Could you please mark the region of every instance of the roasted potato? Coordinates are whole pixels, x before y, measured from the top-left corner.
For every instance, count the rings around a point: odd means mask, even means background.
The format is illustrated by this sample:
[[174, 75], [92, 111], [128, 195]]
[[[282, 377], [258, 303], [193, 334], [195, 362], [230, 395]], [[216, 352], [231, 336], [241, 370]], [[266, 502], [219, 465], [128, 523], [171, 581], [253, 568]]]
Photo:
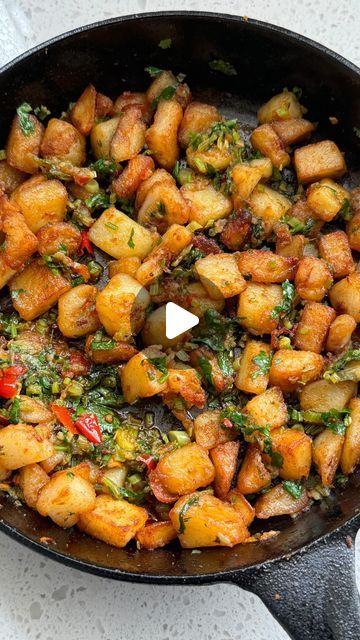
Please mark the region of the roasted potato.
[[262, 173], [261, 169], [255, 166], [251, 166], [250, 163], [239, 163], [234, 166], [231, 171], [232, 197], [234, 208], [239, 208], [244, 205], [245, 202], [248, 201], [253, 191], [262, 178]]
[[12, 167], [22, 172], [33, 174], [37, 173], [38, 168], [37, 156], [39, 156], [41, 143], [44, 131], [44, 127], [34, 115], [28, 113], [27, 120], [30, 126], [25, 130], [20, 121], [19, 115], [15, 115], [10, 131], [6, 146], [6, 153], [7, 163]]
[[216, 107], [203, 103], [193, 101], [186, 108], [179, 128], [178, 137], [180, 145], [184, 148], [188, 147], [191, 139], [191, 135], [205, 132], [213, 124], [221, 120], [221, 117]]
[[230, 429], [226, 429], [222, 423], [221, 413], [220, 410], [206, 410], [196, 416], [194, 420], [194, 434], [196, 443], [206, 449], [211, 449], [232, 440], [236, 438], [236, 433]]
[[73, 106], [70, 112], [70, 118], [74, 126], [79, 130], [81, 134], [85, 136], [90, 133], [95, 121], [96, 113], [96, 101], [97, 93], [95, 87], [91, 84], [89, 84]]
[[135, 536], [138, 531], [144, 527], [148, 517], [147, 511], [143, 508], [132, 504], [124, 500], [114, 500], [111, 496], [100, 495], [96, 497], [94, 508], [86, 512], [81, 513], [77, 524], [78, 528], [84, 532], [115, 547], [124, 547]]
[[290, 163], [290, 156], [285, 150], [283, 142], [274, 129], [270, 124], [263, 124], [252, 131], [250, 138], [253, 147], [263, 155], [270, 158], [272, 164], [280, 170], [285, 167]]
[[263, 221], [266, 233], [269, 235], [273, 229], [275, 224], [288, 212], [291, 207], [291, 202], [287, 197], [265, 185], [261, 184], [256, 187], [252, 192], [249, 199], [249, 203], [254, 214]]
[[41, 489], [48, 483], [50, 479], [47, 473], [43, 470], [41, 466], [37, 464], [30, 464], [21, 468], [19, 473], [18, 480], [19, 486], [21, 487], [26, 504], [33, 509], [35, 509]]
[[355, 271], [355, 265], [346, 233], [342, 231], [334, 231], [336, 232], [329, 233], [320, 237], [319, 242], [319, 248], [320, 256], [326, 261], [330, 268], [335, 279], [344, 277]]
[[295, 429], [286, 429], [282, 428], [271, 432], [272, 450], [282, 456], [282, 464], [279, 469], [280, 477], [286, 480], [297, 480], [308, 477], [310, 470], [312, 458], [312, 439], [306, 434]]
[[314, 380], [320, 377], [323, 367], [323, 357], [316, 353], [309, 351], [298, 351], [283, 349], [275, 352], [271, 364], [269, 376], [270, 385], [275, 386], [279, 386], [283, 392], [289, 392], [293, 391], [298, 387]]
[[330, 301], [332, 305], [338, 313], [344, 313], [352, 316], [356, 323], [360, 323], [360, 273], [355, 272], [350, 274], [345, 278], [339, 281], [333, 285], [329, 292]]
[[349, 192], [340, 185], [329, 179], [324, 179], [319, 182], [311, 184], [307, 191], [307, 204], [319, 219], [329, 223], [339, 212], [347, 200], [349, 200]]
[[141, 155], [141, 154], [130, 159], [123, 171], [120, 174], [112, 183], [112, 191], [115, 192], [118, 198], [130, 198], [138, 189], [143, 181], [145, 180], [153, 174], [155, 167], [153, 159], [149, 156]]
[[295, 150], [294, 157], [294, 164], [299, 182], [306, 183], [313, 182], [327, 178], [339, 178], [347, 171], [343, 155], [335, 143], [329, 140], [323, 140], [323, 141], [301, 147]]
[[44, 403], [39, 400], [36, 400], [26, 395], [20, 395], [19, 397], [20, 405], [19, 410], [20, 416], [20, 420], [25, 423], [37, 424], [42, 423], [50, 423], [53, 419], [53, 415], [51, 411], [46, 407]]
[[21, 185], [28, 176], [24, 172], [17, 169], [13, 167], [5, 160], [0, 160], [0, 183], [6, 195], [11, 195], [14, 190]]
[[274, 309], [282, 300], [283, 296], [281, 286], [276, 284], [263, 284], [252, 282], [248, 282], [245, 290], [240, 294], [237, 312], [240, 324], [247, 329], [251, 333], [257, 335], [269, 334], [276, 328], [278, 320], [277, 316], [273, 314]]
[[245, 406], [243, 411], [248, 414], [256, 425], [267, 427], [270, 429], [276, 429], [285, 425], [288, 418], [287, 409], [281, 389], [277, 387], [272, 387], [252, 398]]
[[214, 486], [214, 490], [217, 497], [224, 499], [227, 495], [230, 489], [233, 478], [235, 473], [240, 444], [239, 442], [225, 442], [227, 443], [220, 444], [211, 449], [210, 453], [210, 457], [214, 466], [215, 471]]
[[167, 383], [164, 379], [164, 375], [155, 365], [151, 363], [151, 358], [159, 357], [158, 352], [152, 347], [143, 350], [131, 358], [120, 371], [120, 375], [125, 401], [130, 404], [139, 398], [144, 397], [149, 397], [165, 391], [167, 387]]
[[270, 123], [274, 121], [285, 121], [296, 118], [301, 118], [303, 111], [303, 109], [294, 93], [287, 90], [284, 90], [283, 92], [274, 96], [268, 101], [262, 105], [258, 111], [257, 116], [260, 123]]
[[149, 285], [162, 274], [172, 260], [184, 249], [191, 243], [192, 237], [191, 231], [185, 227], [176, 224], [172, 224], [165, 233], [158, 243], [145, 259], [136, 272], [136, 277], [139, 282], [145, 286]]
[[259, 492], [259, 491], [271, 483], [271, 476], [264, 464], [260, 451], [257, 446], [250, 444], [247, 448], [240, 470], [237, 477], [237, 488], [241, 493], [245, 495]]
[[249, 340], [246, 344], [241, 356], [239, 367], [236, 375], [235, 382], [236, 387], [240, 390], [249, 393], [260, 394], [266, 391], [269, 379], [268, 371], [261, 369], [256, 362], [256, 358], [260, 355], [268, 358], [270, 363], [270, 346], [266, 343], [254, 340]]
[[124, 258], [135, 256], [142, 259], [149, 254], [156, 240], [156, 235], [133, 220], [128, 216], [114, 207], [110, 207], [104, 211], [91, 227], [89, 231], [89, 239], [98, 247], [116, 259]]
[[232, 489], [225, 498], [231, 505], [242, 517], [244, 521], [245, 526], [249, 527], [255, 517], [255, 510], [245, 497], [236, 489]]
[[205, 403], [205, 393], [201, 385], [201, 380], [198, 373], [195, 369], [189, 367], [189, 368], [174, 369], [170, 368], [168, 371], [168, 388], [170, 393], [174, 393], [184, 399], [188, 407], [196, 406], [198, 408], [203, 408]]
[[142, 339], [145, 346], [160, 345], [165, 349], [176, 346], [180, 342], [184, 340], [186, 336], [186, 332], [172, 339], [166, 338], [166, 305], [159, 307], [149, 314], [146, 319], [142, 331]]
[[[173, 181], [165, 180], [154, 180], [150, 189], [143, 190], [146, 194], [138, 212], [138, 220], [139, 224], [156, 226], [160, 233], [164, 233], [171, 224], [185, 224], [189, 218], [189, 207], [181, 192], [176, 186]], [[149, 182], [156, 173], [144, 182]]]
[[127, 274], [119, 273], [112, 277], [104, 289], [97, 295], [96, 302], [96, 310], [101, 323], [109, 334], [117, 340], [126, 340], [141, 330], [145, 317], [145, 310], [150, 302], [150, 297], [146, 289], [143, 288], [139, 282]]
[[278, 238], [276, 242], [276, 253], [280, 256], [297, 258], [299, 260], [304, 256], [305, 244], [305, 236], [301, 235], [296, 235], [291, 237], [288, 239], [282, 239]]
[[326, 380], [318, 380], [305, 385], [300, 391], [299, 396], [301, 409], [305, 411], [327, 412], [334, 408], [339, 411], [345, 408], [348, 404], [351, 398], [356, 395], [357, 387], [357, 383], [352, 381], [342, 381], [337, 383], [333, 383]]
[[143, 119], [142, 109], [135, 105], [129, 107], [124, 111], [119, 120], [115, 131], [110, 143], [110, 156], [117, 162], [122, 162], [135, 157], [141, 150], [145, 143], [145, 139], [146, 125]]
[[169, 493], [175, 496], [185, 495], [194, 491], [199, 488], [207, 486], [213, 482], [215, 478], [215, 469], [209, 457], [208, 452], [196, 443], [189, 443], [162, 456], [159, 461], [155, 470], [152, 474], [156, 474], [157, 478]]
[[315, 302], [320, 302], [324, 297], [331, 286], [333, 281], [331, 271], [323, 260], [312, 256], [304, 256], [299, 262], [297, 271], [295, 277], [295, 284], [298, 295], [303, 299]]
[[270, 283], [280, 283], [288, 279], [293, 279], [295, 274], [298, 261], [296, 258], [279, 256], [271, 251], [265, 251], [252, 249], [238, 254], [237, 263], [239, 270], [243, 275], [250, 276], [251, 282]]
[[322, 484], [325, 486], [330, 486], [333, 482], [337, 468], [340, 462], [344, 441], [344, 436], [340, 435], [329, 429], [325, 429], [313, 440], [312, 447], [312, 451], [313, 461], [320, 475]]
[[135, 277], [137, 271], [141, 264], [141, 259], [137, 256], [131, 256], [127, 257], [124, 257], [114, 261], [110, 261], [108, 265], [108, 272], [110, 280], [114, 275], [120, 273], [124, 273], [133, 277]]
[[81, 243], [81, 233], [74, 225], [66, 222], [65, 221], [43, 225], [36, 235], [39, 244], [38, 247], [38, 251], [40, 255], [47, 256], [52, 255], [60, 251], [65, 251], [68, 256], [71, 256], [79, 250]]
[[195, 266], [196, 273], [199, 277], [201, 282], [211, 298], [216, 299], [229, 298], [241, 293], [246, 288], [247, 284], [241, 274], [235, 256], [227, 253], [221, 253], [217, 254], [210, 254], [196, 261]]
[[347, 346], [356, 327], [356, 322], [353, 317], [347, 314], [341, 314], [334, 319], [330, 326], [326, 344], [326, 350], [336, 353], [342, 351]]
[[357, 397], [351, 399], [349, 405], [351, 412], [351, 422], [347, 427], [341, 457], [341, 469], [344, 474], [348, 474], [353, 473], [360, 460], [360, 399]]
[[58, 180], [49, 180], [44, 176], [34, 176], [21, 184], [12, 194], [11, 199], [19, 206], [27, 224], [33, 233], [37, 233], [41, 227], [47, 224], [63, 221], [66, 213], [68, 199], [68, 195], [65, 186]]
[[145, 135], [146, 143], [157, 163], [168, 171], [172, 171], [179, 156], [179, 148], [177, 140], [178, 130], [182, 119], [183, 113], [182, 108], [178, 102], [174, 100], [160, 100], [157, 108], [152, 126], [147, 130]]
[[177, 532], [170, 521], [166, 521], [162, 522], [152, 522], [146, 525], [136, 533], [135, 537], [139, 548], [143, 548], [151, 550], [165, 546], [177, 537]]
[[13, 425], [8, 425], [0, 430], [0, 460], [1, 466], [7, 469], [17, 469], [26, 465], [33, 464], [44, 460], [53, 454], [54, 450], [49, 438], [49, 430], [44, 426], [40, 425], [36, 427], [27, 424], [20, 423]]
[[110, 154], [111, 143], [120, 120], [120, 116], [117, 116], [96, 124], [93, 128], [90, 136], [92, 152], [97, 159], [103, 158], [110, 159]]
[[63, 120], [52, 118], [49, 121], [45, 130], [40, 149], [42, 157], [47, 158], [55, 158], [69, 162], [75, 166], [83, 166], [86, 157], [85, 144], [85, 138], [73, 125]]
[[307, 120], [302, 118], [292, 118], [272, 122], [272, 127], [282, 142], [285, 147], [302, 142], [308, 138], [314, 130], [315, 128], [313, 124]]
[[303, 490], [299, 498], [295, 498], [283, 488], [282, 484], [278, 484], [267, 492], [258, 498], [255, 504], [255, 516], [260, 519], [265, 519], [277, 516], [294, 514], [304, 510], [309, 506], [310, 501], [305, 490]]
[[98, 315], [96, 311], [95, 302], [98, 291], [96, 287], [91, 285], [84, 284], [74, 287], [59, 297], [58, 304], [58, 325], [61, 332], [65, 337], [74, 338], [82, 337], [100, 328], [101, 324]]
[[319, 354], [324, 349], [329, 328], [336, 316], [336, 312], [331, 307], [315, 302], [309, 302], [305, 304], [295, 331], [294, 344], [297, 349], [302, 350], [312, 351]]
[[232, 210], [232, 203], [230, 199], [205, 181], [195, 181], [187, 184], [181, 187], [180, 192], [187, 203], [189, 207], [189, 220], [194, 221], [203, 227], [210, 226], [212, 222], [222, 218], [228, 217]]

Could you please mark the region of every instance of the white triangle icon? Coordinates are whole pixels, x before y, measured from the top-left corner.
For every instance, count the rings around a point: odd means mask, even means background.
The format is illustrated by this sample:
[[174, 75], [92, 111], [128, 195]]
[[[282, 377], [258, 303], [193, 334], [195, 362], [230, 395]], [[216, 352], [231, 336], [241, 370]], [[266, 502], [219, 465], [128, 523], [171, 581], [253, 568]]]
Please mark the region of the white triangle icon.
[[195, 315], [186, 310], [174, 303], [168, 302], [166, 305], [166, 336], [168, 339], [172, 339], [191, 329], [199, 323], [199, 318]]

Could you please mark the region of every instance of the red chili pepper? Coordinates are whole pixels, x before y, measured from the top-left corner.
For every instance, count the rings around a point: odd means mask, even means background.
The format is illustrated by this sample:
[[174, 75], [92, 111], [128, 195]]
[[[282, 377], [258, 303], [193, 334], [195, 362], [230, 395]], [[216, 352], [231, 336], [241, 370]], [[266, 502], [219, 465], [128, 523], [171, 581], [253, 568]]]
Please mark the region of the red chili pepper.
[[228, 418], [224, 418], [223, 420], [223, 424], [226, 428], [231, 429], [233, 428], [233, 424]]
[[20, 376], [24, 374], [27, 370], [26, 366], [20, 365], [13, 365], [11, 366], [0, 370], [0, 396], [7, 399], [11, 398], [17, 395], [18, 389], [18, 380]]
[[94, 251], [91, 243], [88, 237], [88, 232], [84, 230], [81, 233], [80, 254], [82, 255], [84, 252], [85, 249], [89, 254], [93, 255]]
[[78, 431], [83, 435], [91, 442], [99, 445], [102, 441], [102, 436], [100, 428], [97, 417], [94, 413], [89, 413], [87, 414], [82, 414], [75, 422], [75, 426]]
[[157, 463], [154, 457], [148, 454], [143, 454], [137, 457], [138, 460], [146, 465], [148, 471], [152, 471], [156, 467]]
[[93, 179], [92, 176], [85, 173], [77, 172], [73, 177], [74, 182], [79, 185], [81, 186], [85, 186], [87, 183]]
[[6, 373], [16, 377], [19, 377], [27, 372], [28, 368], [26, 366], [22, 365], [13, 365], [3, 370], [7, 372]]
[[50, 405], [52, 411], [55, 415], [58, 420], [70, 433], [75, 434], [79, 434], [73, 422], [71, 415], [72, 411], [67, 408], [63, 406], [53, 403]]

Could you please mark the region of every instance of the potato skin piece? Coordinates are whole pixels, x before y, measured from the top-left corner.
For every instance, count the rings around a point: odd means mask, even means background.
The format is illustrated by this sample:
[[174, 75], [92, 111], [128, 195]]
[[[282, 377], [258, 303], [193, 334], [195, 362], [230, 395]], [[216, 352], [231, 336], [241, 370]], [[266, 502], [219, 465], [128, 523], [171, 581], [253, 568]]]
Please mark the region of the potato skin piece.
[[357, 324], [353, 317], [347, 314], [340, 314], [333, 321], [330, 326], [326, 344], [326, 350], [336, 353], [343, 350], [349, 342]]
[[205, 410], [194, 418], [194, 434], [196, 443], [206, 449], [212, 449], [218, 445], [223, 444], [236, 438], [236, 433], [230, 429], [226, 429], [221, 426], [221, 410]]
[[239, 299], [237, 313], [238, 318], [241, 325], [248, 329], [250, 333], [257, 335], [269, 334], [276, 328], [278, 321], [276, 317], [272, 319], [271, 314], [275, 306], [281, 302], [283, 297], [281, 285], [275, 284], [263, 284], [252, 282], [248, 282], [245, 290], [240, 294]]
[[124, 500], [116, 500], [109, 496], [101, 495], [96, 497], [94, 510], [80, 514], [77, 525], [80, 530], [110, 545], [121, 548], [127, 544], [146, 523], [148, 516], [147, 512], [144, 508], [131, 504]]
[[279, 386], [283, 392], [290, 392], [295, 390], [298, 386], [314, 380], [320, 377], [324, 363], [322, 355], [309, 351], [299, 351], [283, 349], [275, 352], [272, 361], [269, 376], [271, 386]]
[[86, 147], [85, 138], [72, 124], [56, 118], [51, 118], [48, 123], [41, 144], [41, 155], [45, 158], [55, 157], [62, 160], [71, 162], [75, 166], [82, 166], [86, 160], [85, 145]]
[[307, 183], [326, 178], [340, 178], [347, 170], [344, 158], [336, 144], [329, 140], [322, 140], [322, 141], [301, 147], [295, 150], [294, 157], [294, 164], [299, 182]]
[[22, 490], [26, 504], [31, 508], [35, 509], [39, 494], [42, 488], [50, 479], [47, 473], [43, 470], [41, 466], [35, 463], [27, 465], [21, 468], [19, 472], [18, 483]]
[[323, 351], [330, 325], [336, 316], [335, 310], [331, 307], [315, 302], [309, 302], [305, 304], [300, 319], [295, 331], [294, 344], [297, 349], [302, 350], [312, 351], [316, 353]]
[[97, 330], [101, 325], [95, 306], [95, 302], [98, 291], [96, 287], [92, 285], [83, 284], [72, 288], [60, 297], [58, 303], [58, 325], [61, 332], [65, 337], [76, 338], [84, 336]]
[[149, 177], [151, 176], [155, 169], [154, 160], [149, 156], [139, 155], [130, 159], [128, 163], [122, 172], [112, 183], [112, 191], [120, 198], [129, 198], [137, 191], [141, 183]]
[[214, 488], [216, 496], [224, 500], [230, 489], [233, 477], [235, 473], [240, 444], [239, 442], [227, 442], [214, 447], [210, 452], [210, 457], [214, 466], [215, 470]]
[[308, 476], [310, 471], [312, 456], [312, 438], [303, 432], [292, 429], [282, 428], [271, 433], [272, 445], [274, 451], [281, 454], [283, 459], [283, 463], [279, 470], [280, 477], [286, 480], [297, 480]]
[[318, 258], [311, 256], [304, 256], [299, 262], [297, 271], [295, 277], [295, 284], [298, 295], [303, 299], [316, 302], [320, 302], [326, 294], [328, 290], [331, 286], [333, 281], [331, 272], [324, 261]]
[[360, 460], [360, 398], [356, 397], [351, 399], [349, 405], [351, 412], [351, 424], [347, 426], [341, 458], [341, 469], [344, 474], [348, 474], [353, 473]]
[[177, 533], [170, 521], [164, 522], [153, 522], [146, 525], [136, 533], [135, 538], [140, 547], [145, 549], [152, 550], [162, 547], [168, 544], [177, 537]]
[[192, 492], [199, 488], [207, 486], [212, 483], [215, 477], [215, 469], [209, 457], [208, 452], [196, 443], [192, 442], [170, 452], [161, 457], [155, 470], [156, 474], [167, 491], [174, 495], [184, 495]]
[[178, 129], [182, 120], [183, 112], [182, 108], [179, 103], [174, 100], [160, 100], [155, 115], [153, 124], [146, 132], [145, 136], [146, 142], [154, 157], [158, 164], [169, 171], [172, 171], [179, 156], [179, 148], [177, 140]]
[[216, 107], [208, 104], [192, 101], [186, 108], [179, 128], [178, 137], [181, 147], [186, 148], [189, 144], [190, 138], [190, 134], [201, 133], [210, 128], [212, 124], [221, 120], [221, 117]]
[[302, 511], [309, 506], [310, 502], [306, 492], [307, 491], [303, 491], [300, 497], [296, 499], [291, 496], [283, 487], [280, 483], [258, 498], [255, 504], [255, 514], [258, 519], [265, 519], [277, 516], [294, 514]]
[[11, 200], [15, 201], [20, 208], [24, 216], [26, 222], [31, 231], [35, 233], [44, 225], [63, 221], [65, 216], [68, 199], [67, 191], [63, 184], [58, 180], [48, 179], [43, 175], [30, 178], [21, 184], [12, 194]]
[[270, 124], [262, 124], [262, 125], [254, 129], [251, 134], [250, 139], [252, 144], [255, 149], [261, 152], [264, 156], [269, 157], [273, 165], [278, 168], [281, 169], [290, 163], [290, 155], [285, 151], [284, 146], [282, 141], [274, 129]]
[[270, 283], [280, 283], [288, 279], [293, 279], [296, 271], [298, 260], [293, 257], [286, 257], [280, 256], [270, 251], [252, 249], [239, 253], [237, 257], [237, 264], [239, 269], [242, 274], [251, 275], [251, 282]]
[[347, 235], [344, 231], [339, 230], [334, 232], [321, 236], [319, 242], [319, 249], [320, 255], [327, 263], [330, 267], [335, 278], [341, 278], [355, 271], [355, 264], [352, 255]]
[[268, 373], [259, 372], [259, 366], [252, 360], [262, 352], [269, 356], [270, 352], [270, 345], [261, 341], [249, 340], [246, 344], [241, 356], [240, 362], [240, 366], [237, 372], [235, 380], [235, 385], [238, 389], [247, 393], [261, 394], [266, 391], [269, 379]]
[[329, 429], [325, 429], [313, 440], [312, 449], [313, 462], [317, 468], [320, 475], [322, 484], [325, 486], [330, 486], [334, 479], [337, 468], [340, 462], [344, 440], [344, 436], [335, 433]]
[[38, 172], [38, 164], [34, 156], [39, 156], [41, 142], [44, 131], [44, 127], [34, 115], [28, 114], [29, 121], [34, 125], [34, 131], [28, 136], [24, 134], [21, 128], [18, 114], [14, 117], [7, 142], [6, 147], [6, 153], [7, 163], [14, 168], [27, 173], [33, 174]]
[[337, 312], [344, 313], [352, 316], [356, 323], [360, 323], [360, 273], [355, 272], [344, 278], [333, 285], [329, 292], [330, 302]]
[[305, 410], [325, 412], [335, 409], [339, 411], [345, 408], [348, 404], [352, 396], [356, 395], [357, 387], [357, 383], [353, 381], [342, 381], [337, 383], [333, 383], [326, 380], [318, 380], [305, 385], [300, 391], [299, 396], [301, 409]]
[[40, 462], [51, 456], [54, 452], [53, 447], [48, 437], [48, 430], [44, 427], [40, 425], [36, 428], [27, 424], [19, 423], [15, 425], [8, 425], [0, 430], [0, 462], [3, 467], [7, 469], [17, 469], [26, 465]]
[[279, 428], [286, 424], [288, 418], [287, 409], [281, 389], [277, 387], [271, 387], [248, 401], [243, 410], [245, 413], [249, 414], [256, 425], [267, 427], [271, 430]]
[[264, 464], [261, 453], [257, 446], [250, 444], [247, 448], [240, 470], [237, 477], [237, 489], [244, 495], [256, 493], [271, 483], [271, 476]]

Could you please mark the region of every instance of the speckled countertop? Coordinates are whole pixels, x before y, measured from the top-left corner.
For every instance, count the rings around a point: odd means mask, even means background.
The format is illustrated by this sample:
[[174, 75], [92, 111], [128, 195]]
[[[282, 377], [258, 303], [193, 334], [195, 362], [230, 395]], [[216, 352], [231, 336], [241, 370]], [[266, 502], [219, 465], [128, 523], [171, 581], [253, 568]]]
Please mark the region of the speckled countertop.
[[[158, 640], [236, 640], [245, 637], [255, 640], [289, 640], [287, 635], [256, 596], [226, 584], [206, 587], [165, 587], [119, 583], [81, 573], [42, 557], [14, 542], [0, 533], [0, 640], [142, 640], [149, 637]], [[81, 25], [117, 15], [164, 9], [179, 9], [179, 3], [173, 0], [108, 0], [104, 2], [84, 0], [0, 0], [0, 37], [1, 65], [28, 48], [57, 34]], [[208, 0], [206, 5], [198, 0], [182, 0], [181, 9], [203, 9], [245, 15], [284, 26], [319, 41], [360, 65], [359, 16], [360, 0], [349, 0], [345, 3], [337, 0], [298, 1], [284, 0], [230, 0], [226, 1]], [[358, 586], [360, 583], [360, 568], [357, 562]], [[359, 535], [356, 544], [359, 550]]]

